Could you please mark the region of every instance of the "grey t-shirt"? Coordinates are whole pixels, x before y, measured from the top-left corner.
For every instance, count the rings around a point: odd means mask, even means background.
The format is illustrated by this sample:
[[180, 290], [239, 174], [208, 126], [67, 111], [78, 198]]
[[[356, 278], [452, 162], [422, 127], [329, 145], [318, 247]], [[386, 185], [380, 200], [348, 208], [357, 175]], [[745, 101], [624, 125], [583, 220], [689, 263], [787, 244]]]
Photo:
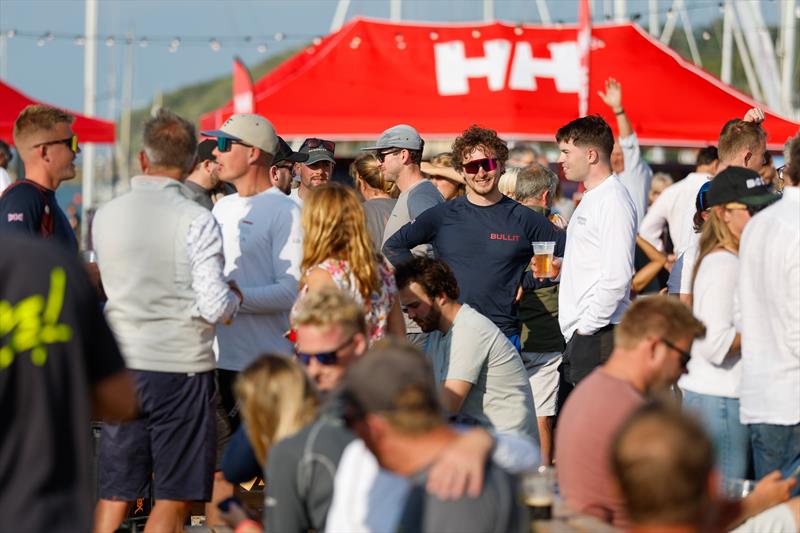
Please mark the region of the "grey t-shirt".
[[464, 533], [471, 532], [488, 533], [525, 532], [529, 530], [527, 510], [520, 504], [521, 500], [518, 496], [518, 484], [515, 477], [490, 462], [486, 468], [483, 488], [481, 494], [475, 499], [465, 496], [456, 500], [442, 500], [426, 491], [427, 469], [419, 472], [410, 478], [412, 486], [409, 492], [397, 532], [453, 532]]
[[533, 436], [537, 435], [532, 394], [522, 359], [514, 346], [493, 322], [466, 304], [462, 305], [448, 333], [437, 331], [430, 333], [425, 351], [432, 365], [437, 382], [442, 383], [446, 380], [468, 381], [472, 386], [463, 403], [460, 412], [499, 432], [515, 432]]
[[185, 180], [182, 184], [191, 191], [190, 199], [210, 210], [213, 208], [213, 202], [210, 195], [210, 192], [198, 184], [191, 181]]
[[[406, 224], [415, 220], [421, 213], [434, 206], [444, 202], [444, 198], [433, 183], [426, 179], [422, 179], [410, 188], [400, 194], [385, 225], [382, 244], [390, 237]], [[422, 333], [421, 328], [404, 313], [405, 324], [407, 333], [418, 334]], [[422, 244], [411, 250], [416, 255], [424, 255], [433, 256], [431, 244]]]
[[367, 228], [370, 238], [373, 243], [376, 252], [380, 252], [382, 245], [385, 226], [397, 201], [396, 199], [390, 198], [376, 198], [364, 202], [363, 206], [365, 214]]

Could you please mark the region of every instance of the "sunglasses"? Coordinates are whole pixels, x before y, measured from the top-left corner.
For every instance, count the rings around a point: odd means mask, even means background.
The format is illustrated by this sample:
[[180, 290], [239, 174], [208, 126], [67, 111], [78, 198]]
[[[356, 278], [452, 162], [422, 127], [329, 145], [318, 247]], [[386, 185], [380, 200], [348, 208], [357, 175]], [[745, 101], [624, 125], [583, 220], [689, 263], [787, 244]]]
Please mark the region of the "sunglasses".
[[472, 175], [477, 174], [482, 167], [486, 173], [495, 170], [499, 165], [499, 161], [495, 158], [485, 158], [483, 159], [476, 160], [466, 163], [464, 163], [463, 166], [465, 172]]
[[381, 151], [376, 152], [376, 156], [377, 160], [381, 163], [383, 163], [386, 157], [390, 155], [399, 153], [404, 149], [395, 149], [387, 151], [383, 152], [379, 152]]
[[725, 209], [730, 210], [746, 210], [752, 216], [764, 209], [768, 205], [751, 206], [736, 202], [725, 204]]
[[57, 140], [45, 142], [34, 145], [35, 147], [58, 144], [63, 144], [67, 146], [72, 152], [76, 154], [80, 152], [80, 149], [77, 135], [72, 135], [71, 137], [64, 139]]
[[217, 137], [216, 140], [217, 146], [217, 150], [222, 153], [230, 151], [233, 144], [240, 144], [249, 147], [253, 146], [237, 140], [226, 137]]
[[299, 151], [303, 151], [304, 148], [313, 149], [317, 149], [321, 147], [326, 150], [333, 153], [335, 150], [335, 143], [331, 141], [315, 138], [307, 138], [303, 143]]
[[302, 352], [295, 349], [295, 354], [297, 358], [302, 364], [307, 366], [313, 357], [319, 363], [324, 366], [336, 365], [338, 361], [338, 352], [352, 343], [356, 335], [354, 335], [338, 347], [330, 351], [314, 353]]
[[691, 358], [691, 353], [683, 350], [679, 348], [668, 340], [662, 338], [659, 340], [669, 348], [679, 353], [680, 357], [680, 361], [683, 368], [686, 368]]

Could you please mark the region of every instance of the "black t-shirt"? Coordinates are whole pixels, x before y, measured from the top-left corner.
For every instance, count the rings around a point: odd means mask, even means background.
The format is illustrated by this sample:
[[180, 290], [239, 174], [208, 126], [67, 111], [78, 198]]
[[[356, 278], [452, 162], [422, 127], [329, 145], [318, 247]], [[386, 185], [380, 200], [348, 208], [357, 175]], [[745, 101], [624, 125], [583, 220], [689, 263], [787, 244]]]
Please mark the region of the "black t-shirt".
[[92, 511], [90, 452], [91, 387], [124, 369], [124, 362], [100, 309], [93, 289], [77, 257], [53, 243], [8, 232], [0, 232], [0, 250], [14, 250], [0, 256], [0, 531], [90, 531]]
[[480, 206], [470, 203], [465, 195], [455, 199], [428, 209], [412, 223], [406, 225], [387, 240], [383, 249], [385, 255], [395, 265], [411, 259], [410, 249], [422, 243], [432, 243], [436, 255], [450, 266], [458, 282], [460, 293], [459, 301], [468, 304], [495, 323], [508, 336], [521, 333], [515, 300], [516, 293], [533, 253], [531, 245], [532, 241], [556, 241], [555, 255], [560, 257], [564, 254], [565, 233], [556, 228], [546, 217], [504, 196], [492, 206]]
[[49, 237], [78, 253], [78, 242], [67, 217], [57, 203], [54, 191], [39, 187], [27, 180], [23, 180], [23, 183], [6, 190], [0, 199], [0, 231], [10, 229], [36, 236], [41, 236], [41, 228], [46, 208], [50, 210], [53, 222], [53, 233]]

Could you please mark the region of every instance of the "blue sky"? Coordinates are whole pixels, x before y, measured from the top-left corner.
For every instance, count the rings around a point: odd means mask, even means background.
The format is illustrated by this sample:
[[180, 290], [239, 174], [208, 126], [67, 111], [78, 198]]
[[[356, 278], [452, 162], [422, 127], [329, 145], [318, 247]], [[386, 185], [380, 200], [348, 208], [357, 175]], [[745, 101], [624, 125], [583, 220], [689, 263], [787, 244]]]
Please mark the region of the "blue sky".
[[[168, 91], [186, 84], [231, 73], [231, 58], [238, 55], [249, 65], [256, 64], [270, 54], [308, 41], [315, 35], [323, 35], [328, 32], [337, 2], [333, 0], [99, 0], [99, 36], [123, 35], [130, 31], [137, 37], [183, 37], [184, 41], [176, 53], [169, 53], [167, 43], [152, 43], [145, 48], [134, 46], [134, 74], [133, 97], [134, 108], [146, 105], [159, 90]], [[37, 39], [19, 36], [6, 40], [6, 81], [33, 97], [77, 111], [83, 108], [83, 47], [74, 44], [72, 37], [84, 33], [84, 2], [80, 0], [0, 0], [0, 31], [66, 34], [69, 38], [51, 40], [37, 47]], [[125, 49], [118, 42], [109, 48], [102, 40], [98, 45], [97, 116], [110, 118], [119, 114], [119, 107], [113, 108], [110, 95], [120, 96]], [[403, 0], [403, 19], [431, 21], [466, 21], [482, 19], [482, 0]], [[507, 21], [539, 22], [534, 0], [496, 0], [494, 18]], [[388, 0], [352, 0], [347, 19], [357, 16], [389, 18]], [[686, 0], [694, 24], [703, 24], [719, 15], [718, 0]], [[549, 0], [553, 20], [575, 21], [577, 0]], [[628, 13], [643, 13], [640, 24], [647, 25], [647, 0], [628, 0]], [[776, 22], [778, 15], [777, 1], [766, 0], [762, 3], [766, 21]], [[598, 20], [611, 11], [612, 0], [596, 0], [594, 17]], [[224, 36], [242, 37], [254, 36], [250, 44], [226, 40]], [[662, 21], [672, 0], [659, 0]], [[207, 41], [215, 36], [223, 46], [215, 53]], [[276, 43], [273, 35], [283, 32], [288, 38]], [[267, 43], [267, 53], [260, 53], [257, 48], [260, 43]], [[200, 42], [190, 45], [188, 37], [198, 37]]]

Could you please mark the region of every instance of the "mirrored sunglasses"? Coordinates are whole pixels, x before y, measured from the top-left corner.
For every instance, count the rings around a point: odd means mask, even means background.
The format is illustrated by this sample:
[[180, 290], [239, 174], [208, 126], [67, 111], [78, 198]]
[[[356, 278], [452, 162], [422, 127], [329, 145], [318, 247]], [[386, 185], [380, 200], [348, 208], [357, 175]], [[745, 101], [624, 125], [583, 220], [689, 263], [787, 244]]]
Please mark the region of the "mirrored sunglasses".
[[485, 158], [483, 159], [475, 160], [463, 164], [463, 167], [466, 173], [471, 174], [477, 174], [482, 167], [486, 173], [495, 170], [499, 165], [497, 158]]

